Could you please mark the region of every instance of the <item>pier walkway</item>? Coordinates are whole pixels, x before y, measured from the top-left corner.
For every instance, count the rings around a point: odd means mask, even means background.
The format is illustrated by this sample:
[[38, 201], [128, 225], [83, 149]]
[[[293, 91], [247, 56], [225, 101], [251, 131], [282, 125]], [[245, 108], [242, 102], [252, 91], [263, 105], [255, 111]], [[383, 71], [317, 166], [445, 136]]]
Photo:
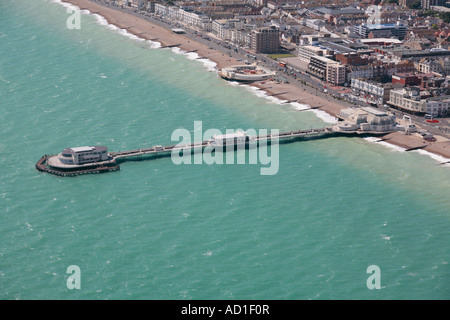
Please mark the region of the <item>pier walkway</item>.
[[[213, 140], [206, 140], [201, 142], [182, 145], [156, 146], [149, 148], [129, 150], [128, 151], [110, 152], [110, 156], [119, 161], [125, 161], [133, 157], [152, 155], [164, 156], [165, 154], [169, 154], [176, 151], [181, 151], [190, 150], [194, 152], [209, 146], [214, 148], [218, 146], [213, 144]], [[247, 136], [249, 138], [247, 143], [259, 143], [264, 141], [271, 142], [274, 140], [281, 143], [295, 141], [301, 139], [314, 138], [334, 135], [338, 132], [333, 131], [331, 127], [325, 127], [325, 128], [305, 130], [299, 130], [286, 132], [282, 132], [276, 135], [269, 133], [267, 135]]]
[[[119, 162], [159, 158], [160, 157], [170, 156], [174, 152], [189, 152], [193, 153], [202, 151], [207, 147], [217, 148], [227, 152], [228, 145], [221, 146], [216, 144], [214, 139], [183, 145], [154, 146], [149, 148], [136, 149], [109, 153], [109, 157], [108, 164], [100, 162], [93, 162], [92, 166], [74, 169], [75, 170], [59, 170], [48, 165], [48, 159], [58, 155], [44, 155], [36, 164], [36, 169], [40, 171], [60, 176], [75, 176], [84, 174], [101, 173], [120, 170]], [[326, 127], [315, 129], [289, 131], [277, 133], [270, 133], [263, 135], [245, 136], [245, 145], [248, 146], [252, 145], [257, 146], [261, 144], [283, 143], [294, 142], [300, 140], [304, 140], [326, 138], [336, 136], [380, 135], [379, 132], [341, 131], [335, 129], [335, 127]], [[389, 132], [383, 132], [382, 135], [386, 134]]]

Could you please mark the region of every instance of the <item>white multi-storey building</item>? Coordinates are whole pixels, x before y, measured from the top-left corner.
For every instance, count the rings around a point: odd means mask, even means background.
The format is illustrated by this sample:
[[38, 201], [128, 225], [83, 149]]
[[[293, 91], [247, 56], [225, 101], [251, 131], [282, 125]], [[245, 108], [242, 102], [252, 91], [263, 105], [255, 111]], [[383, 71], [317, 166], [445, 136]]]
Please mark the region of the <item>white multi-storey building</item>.
[[251, 38], [251, 33], [247, 30], [242, 30], [230, 29], [228, 35], [231, 42], [237, 45], [244, 47], [248, 47], [250, 46]]
[[230, 40], [231, 36], [230, 30], [234, 29], [238, 30], [243, 28], [244, 26], [244, 22], [239, 19], [221, 19], [217, 20], [214, 20], [211, 25], [211, 29], [213, 34], [220, 39], [225, 40]]
[[298, 47], [298, 56], [301, 60], [309, 63], [311, 58], [311, 57], [315, 57], [324, 56], [325, 54], [325, 50], [321, 48], [316, 46], [307, 45], [303, 45]]
[[390, 98], [388, 103], [394, 106], [405, 110], [410, 112], [417, 113], [423, 113], [430, 114], [434, 116], [444, 116], [448, 114], [450, 103], [450, 96], [447, 95], [443, 96], [432, 97], [422, 98], [420, 94], [420, 90], [418, 88], [408, 87], [403, 89], [393, 90], [390, 91]]
[[172, 20], [176, 20], [174, 21], [180, 20], [180, 16], [181, 10], [179, 7], [175, 6], [169, 6], [168, 9], [167, 16]]
[[338, 85], [344, 84], [346, 81], [346, 67], [338, 62], [333, 62], [335, 63], [331, 63], [327, 64], [327, 68], [326, 77], [327, 82], [331, 84]]
[[156, 3], [155, 6], [155, 14], [162, 16], [167, 16], [168, 14], [168, 7], [160, 3]]
[[58, 156], [59, 161], [63, 164], [76, 165], [80, 165], [88, 163], [95, 162], [105, 161], [109, 159], [108, 150], [107, 152], [107, 147], [101, 146], [90, 147], [86, 146], [87, 147], [65, 148]]
[[210, 26], [211, 26], [210, 20], [208, 16], [202, 13], [187, 9], [181, 9], [179, 13], [179, 21], [191, 27], [202, 30], [209, 31], [211, 30]]
[[395, 88], [403, 87], [403, 85], [398, 83], [397, 84], [387, 83], [384, 84], [379, 82], [369, 80], [361, 78], [353, 78], [351, 80], [352, 96], [356, 97], [365, 102], [381, 105], [385, 103], [389, 100], [390, 96], [390, 91]]

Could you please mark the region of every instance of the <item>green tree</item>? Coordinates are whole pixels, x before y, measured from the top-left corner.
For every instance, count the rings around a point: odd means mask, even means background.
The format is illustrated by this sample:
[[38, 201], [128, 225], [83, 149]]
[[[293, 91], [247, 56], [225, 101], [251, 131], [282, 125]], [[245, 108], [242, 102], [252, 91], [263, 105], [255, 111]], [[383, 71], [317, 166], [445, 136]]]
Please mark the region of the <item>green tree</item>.
[[450, 12], [442, 12], [439, 14], [439, 18], [443, 20], [446, 23], [450, 23]]
[[416, 0], [414, 1], [409, 4], [409, 8], [412, 9], [420, 9], [421, 7], [421, 0]]

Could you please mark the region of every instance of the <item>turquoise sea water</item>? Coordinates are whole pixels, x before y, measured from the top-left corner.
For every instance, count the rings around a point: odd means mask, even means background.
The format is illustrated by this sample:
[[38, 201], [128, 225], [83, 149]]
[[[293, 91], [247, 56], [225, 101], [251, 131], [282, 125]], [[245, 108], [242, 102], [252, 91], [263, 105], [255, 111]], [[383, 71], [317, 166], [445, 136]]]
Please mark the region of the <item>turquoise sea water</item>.
[[[279, 149], [279, 172], [271, 176], [260, 175], [261, 164], [223, 165], [175, 165], [170, 158], [122, 164], [120, 172], [64, 178], [39, 173], [33, 165], [44, 154], [54, 154], [69, 146], [105, 145], [114, 151], [172, 143], [170, 134], [179, 127], [193, 131], [195, 121], [202, 121], [204, 129], [274, 129], [287, 130], [327, 125], [313, 112], [299, 112], [294, 106], [277, 104], [257, 96], [247, 88], [226, 83], [199, 61], [166, 49], [154, 49], [150, 43], [131, 39], [103, 24], [98, 17], [82, 14], [80, 30], [67, 30], [66, 21], [70, 15], [60, 4], [44, 0], [0, 1], [0, 299], [450, 299], [450, 205], [449, 192], [450, 170], [426, 155], [402, 152], [358, 138], [336, 138], [282, 145]], [[372, 265], [379, 265], [381, 289], [368, 290], [366, 269]], [[81, 271], [81, 289], [67, 289], [69, 265], [78, 265]]]

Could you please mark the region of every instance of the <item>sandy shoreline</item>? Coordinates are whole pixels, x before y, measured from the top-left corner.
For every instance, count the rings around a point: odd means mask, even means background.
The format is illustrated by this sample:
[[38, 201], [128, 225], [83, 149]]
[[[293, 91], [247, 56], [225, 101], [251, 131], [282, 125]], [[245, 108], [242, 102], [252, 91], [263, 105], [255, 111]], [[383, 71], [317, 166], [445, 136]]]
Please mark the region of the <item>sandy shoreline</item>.
[[445, 162], [450, 161], [450, 141], [445, 139], [441, 141], [431, 142], [426, 141], [421, 137], [417, 134], [413, 135], [406, 135], [402, 133], [398, 132], [394, 132], [386, 135], [381, 138], [384, 139], [389, 139], [385, 141], [402, 148], [406, 150], [411, 149], [416, 149], [423, 150], [428, 152], [439, 156], [443, 158], [441, 161]]
[[100, 4], [86, 0], [64, 0], [61, 2], [66, 2], [74, 5], [78, 7], [82, 10], [87, 10], [92, 14], [97, 14], [103, 17], [108, 23], [116, 26], [121, 29], [125, 29], [129, 33], [146, 40], [160, 42], [162, 47], [175, 46], [187, 52], [196, 52], [200, 57], [209, 59], [217, 64], [217, 68], [219, 68], [237, 64], [237, 60], [215, 50], [211, 49], [206, 45], [194, 41], [180, 34], [176, 34], [169, 30], [143, 19], [126, 13], [116, 9], [110, 8]]
[[[97, 14], [103, 17], [107, 22], [143, 39], [160, 42], [162, 47], [169, 46], [176, 46], [187, 52], [191, 52], [195, 51], [200, 57], [209, 59], [215, 63], [218, 69], [228, 66], [242, 63], [235, 58], [231, 57], [208, 46], [171, 31], [141, 18], [136, 17], [116, 9], [110, 8], [88, 0], [65, 0], [62, 2], [67, 2], [77, 6], [82, 10], [88, 10], [93, 14]], [[318, 108], [334, 116], [339, 113], [340, 109], [347, 107], [341, 103], [337, 103], [311, 93], [312, 89], [305, 86], [305, 91], [292, 84], [269, 82], [263, 84], [259, 83], [251, 84], [265, 91], [270, 95], [274, 95], [281, 100], [296, 101], [302, 104], [306, 104], [313, 108]]]
[[[206, 58], [216, 63], [217, 69], [231, 65], [242, 64], [237, 59], [180, 34], [176, 34], [169, 30], [144, 19], [88, 0], [66, 0], [62, 1], [78, 6], [81, 10], [87, 10], [92, 14], [97, 14], [103, 17], [108, 23], [116, 26], [136, 36], [144, 39], [161, 43], [161, 47], [170, 46], [175, 46], [187, 52], [195, 52], [202, 58]], [[285, 83], [277, 83], [273, 81], [267, 81], [263, 83], [256, 83], [251, 85], [265, 91], [267, 95], [275, 97], [280, 100], [296, 102], [307, 105], [314, 109], [322, 110], [332, 116], [338, 115], [341, 109], [349, 107], [349, 104], [337, 100], [317, 92], [313, 89], [306, 86], [302, 88], [293, 84]], [[400, 147], [406, 149], [421, 147], [426, 151], [440, 156], [450, 161], [450, 140], [439, 137], [437, 142], [426, 142], [420, 137], [413, 135], [405, 135], [396, 131], [385, 136], [386, 142]]]

